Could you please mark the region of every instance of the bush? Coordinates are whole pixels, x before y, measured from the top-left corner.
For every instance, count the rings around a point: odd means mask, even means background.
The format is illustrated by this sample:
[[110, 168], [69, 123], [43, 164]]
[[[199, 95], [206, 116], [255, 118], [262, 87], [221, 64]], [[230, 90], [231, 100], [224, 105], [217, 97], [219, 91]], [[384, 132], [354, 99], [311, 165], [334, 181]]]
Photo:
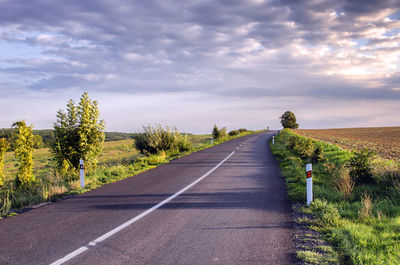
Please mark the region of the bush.
[[350, 175], [354, 181], [358, 184], [363, 184], [370, 183], [374, 181], [372, 177], [372, 168], [371, 161], [374, 155], [374, 152], [370, 151], [367, 149], [362, 149], [362, 150], [355, 152], [353, 157], [349, 160]]
[[325, 159], [325, 154], [324, 147], [322, 145], [318, 145], [315, 149], [311, 158], [312, 162], [312, 163], [316, 163], [323, 162]]
[[142, 154], [146, 155], [157, 154], [163, 151], [174, 153], [190, 151], [192, 149], [192, 145], [188, 140], [186, 136], [184, 136], [175, 128], [170, 129], [169, 127], [164, 128], [159, 125], [154, 127], [151, 126], [143, 127], [143, 133], [138, 133], [135, 137], [135, 146]]
[[299, 155], [304, 159], [311, 159], [314, 153], [315, 149], [315, 148], [314, 144], [312, 140], [308, 138], [300, 138], [299, 144], [296, 146], [295, 147], [295, 152]]
[[233, 130], [229, 132], [229, 136], [235, 136], [239, 135], [239, 131], [237, 130]]
[[244, 128], [241, 128], [237, 130], [241, 133], [249, 131], [248, 130]]

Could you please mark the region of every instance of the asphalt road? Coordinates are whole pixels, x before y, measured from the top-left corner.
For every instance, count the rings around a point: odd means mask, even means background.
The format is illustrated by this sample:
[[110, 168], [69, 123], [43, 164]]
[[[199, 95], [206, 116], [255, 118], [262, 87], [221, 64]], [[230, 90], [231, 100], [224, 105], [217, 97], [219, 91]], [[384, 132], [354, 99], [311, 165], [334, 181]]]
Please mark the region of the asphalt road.
[[[286, 198], [286, 187], [268, 147], [268, 143], [273, 131], [243, 137], [190, 155], [128, 179], [115, 183], [106, 185], [96, 190], [64, 200], [0, 221], [0, 264], [50, 264], [54, 262], [68, 264], [269, 264], [293, 264], [295, 260], [295, 253], [292, 241], [293, 234], [290, 207]], [[183, 189], [202, 177], [201, 181], [184, 191]], [[147, 211], [164, 200], [170, 200], [155, 209]], [[140, 216], [144, 211], [148, 214]]]

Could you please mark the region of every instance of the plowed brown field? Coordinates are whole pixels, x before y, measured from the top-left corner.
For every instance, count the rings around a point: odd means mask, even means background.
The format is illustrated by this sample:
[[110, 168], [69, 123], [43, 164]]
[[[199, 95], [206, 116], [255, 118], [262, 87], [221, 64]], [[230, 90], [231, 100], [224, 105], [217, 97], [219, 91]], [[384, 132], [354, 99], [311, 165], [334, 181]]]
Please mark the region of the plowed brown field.
[[337, 145], [349, 150], [367, 148], [376, 152], [381, 157], [389, 159], [400, 159], [400, 127], [376, 127], [372, 128], [356, 128], [334, 129], [298, 129], [294, 131], [299, 134], [319, 140], [326, 141]]

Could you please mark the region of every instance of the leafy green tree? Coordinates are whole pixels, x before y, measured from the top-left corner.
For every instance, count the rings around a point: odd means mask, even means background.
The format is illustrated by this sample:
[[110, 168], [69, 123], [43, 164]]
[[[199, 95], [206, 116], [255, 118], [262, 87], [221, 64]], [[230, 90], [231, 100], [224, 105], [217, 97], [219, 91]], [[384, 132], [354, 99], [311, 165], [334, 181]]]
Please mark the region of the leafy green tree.
[[298, 122], [297, 124], [296, 121], [296, 117], [293, 112], [289, 111], [287, 111], [279, 118], [281, 119], [281, 123], [283, 127], [284, 128], [297, 129], [299, 126]]
[[32, 173], [33, 161], [34, 139], [33, 135], [32, 130], [33, 125], [29, 126], [26, 125], [25, 121], [18, 121], [13, 124], [13, 127], [15, 127], [16, 134], [15, 149], [15, 155], [18, 161], [18, 169], [17, 176], [15, 182], [17, 187], [28, 188], [35, 182], [35, 178]]
[[4, 183], [4, 174], [3, 170], [4, 164], [4, 155], [8, 149], [9, 145], [9, 144], [5, 138], [0, 138], [0, 185], [1, 187]]
[[80, 159], [84, 160], [86, 165], [90, 167], [97, 164], [97, 156], [101, 153], [105, 137], [104, 131], [105, 127], [104, 121], [99, 118], [100, 115], [97, 101], [92, 101], [86, 92], [82, 96], [78, 105], [76, 106], [73, 100], [69, 100], [66, 111], [60, 110], [57, 113], [57, 120], [54, 124], [55, 140], [51, 147], [53, 155], [58, 165], [59, 171], [63, 174], [69, 173], [69, 169], [78, 169]]

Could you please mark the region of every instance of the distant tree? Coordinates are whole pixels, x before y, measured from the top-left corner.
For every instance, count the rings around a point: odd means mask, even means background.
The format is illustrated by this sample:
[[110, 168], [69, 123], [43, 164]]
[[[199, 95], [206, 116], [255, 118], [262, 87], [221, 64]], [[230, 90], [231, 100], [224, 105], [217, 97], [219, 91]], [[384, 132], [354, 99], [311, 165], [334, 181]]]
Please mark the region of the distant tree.
[[284, 128], [297, 129], [299, 126], [298, 122], [297, 124], [296, 121], [296, 117], [293, 112], [289, 111], [287, 111], [279, 118], [281, 119], [281, 123], [283, 127]]
[[54, 124], [54, 128], [55, 140], [51, 147], [52, 152], [61, 173], [68, 173], [70, 169], [78, 169], [80, 159], [84, 160], [86, 165], [90, 167], [97, 164], [97, 156], [101, 153], [105, 136], [104, 132], [105, 126], [104, 121], [99, 119], [98, 101], [92, 101], [86, 92], [81, 97], [79, 105], [77, 107], [72, 99], [68, 101], [66, 112], [60, 109], [57, 113], [57, 120]]
[[7, 138], [0, 138], [0, 185], [1, 187], [4, 183], [4, 174], [3, 170], [4, 164], [4, 155], [8, 149], [9, 145], [9, 144], [6, 139]]
[[218, 125], [214, 125], [212, 132], [212, 135], [213, 139], [218, 139], [220, 136], [220, 132], [217, 126]]
[[15, 149], [15, 155], [18, 161], [18, 167], [17, 176], [15, 182], [17, 187], [28, 188], [35, 182], [35, 178], [32, 173], [33, 161], [34, 139], [33, 135], [32, 130], [33, 125], [29, 126], [26, 125], [25, 121], [18, 121], [13, 124], [13, 127], [15, 127], [16, 134]]

